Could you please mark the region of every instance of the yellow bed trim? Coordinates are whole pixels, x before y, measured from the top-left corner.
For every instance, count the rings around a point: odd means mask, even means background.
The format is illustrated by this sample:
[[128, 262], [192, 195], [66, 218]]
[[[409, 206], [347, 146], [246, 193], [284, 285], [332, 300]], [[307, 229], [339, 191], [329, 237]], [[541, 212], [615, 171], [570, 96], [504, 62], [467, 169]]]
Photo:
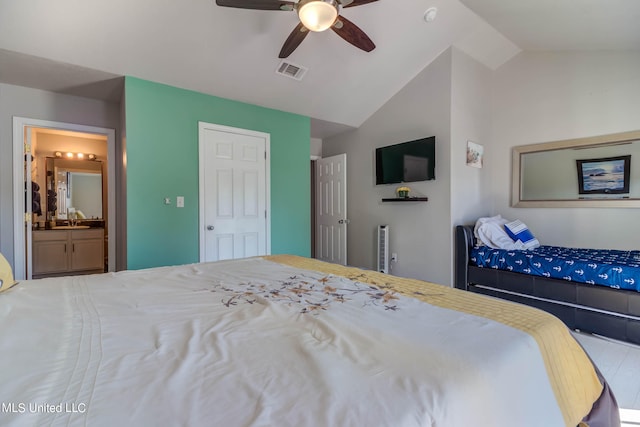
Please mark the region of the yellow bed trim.
[[433, 305], [491, 319], [527, 333], [535, 339], [539, 346], [548, 373], [549, 379], [567, 427], [576, 427], [590, 411], [594, 402], [598, 399], [603, 389], [591, 362], [588, 357], [570, 333], [567, 327], [557, 318], [541, 310], [432, 283], [389, 275], [373, 271], [363, 270], [291, 255], [272, 255], [263, 258], [271, 261], [299, 268], [348, 277], [353, 280], [393, 290], [401, 294], [416, 298]]

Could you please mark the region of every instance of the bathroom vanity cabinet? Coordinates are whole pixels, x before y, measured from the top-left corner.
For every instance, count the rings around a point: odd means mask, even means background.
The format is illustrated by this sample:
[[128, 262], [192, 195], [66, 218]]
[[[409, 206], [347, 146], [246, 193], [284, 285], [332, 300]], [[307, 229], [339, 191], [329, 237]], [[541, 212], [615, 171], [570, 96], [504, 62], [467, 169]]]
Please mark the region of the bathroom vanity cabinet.
[[33, 271], [32, 275], [33, 279], [46, 277], [66, 275], [100, 273], [104, 272], [104, 228], [76, 229], [66, 229], [40, 230], [33, 232]]

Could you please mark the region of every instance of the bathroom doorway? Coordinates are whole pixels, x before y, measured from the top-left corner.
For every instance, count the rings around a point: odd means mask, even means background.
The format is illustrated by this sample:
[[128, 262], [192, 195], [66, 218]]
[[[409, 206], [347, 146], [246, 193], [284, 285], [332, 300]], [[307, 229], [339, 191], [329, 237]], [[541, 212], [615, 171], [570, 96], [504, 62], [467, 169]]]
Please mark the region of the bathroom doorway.
[[16, 278], [26, 279], [64, 275], [72, 275], [115, 271], [115, 238], [115, 210], [115, 185], [114, 166], [115, 132], [110, 129], [28, 119], [14, 118], [14, 144], [18, 153], [24, 148], [24, 155], [14, 159], [14, 209], [18, 220], [14, 221], [15, 273]]

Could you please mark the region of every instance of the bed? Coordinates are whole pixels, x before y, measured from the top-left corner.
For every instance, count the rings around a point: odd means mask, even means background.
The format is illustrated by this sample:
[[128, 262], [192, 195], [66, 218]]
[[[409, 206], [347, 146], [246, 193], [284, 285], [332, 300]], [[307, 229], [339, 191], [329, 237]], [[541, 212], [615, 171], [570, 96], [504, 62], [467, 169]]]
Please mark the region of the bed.
[[[564, 273], [559, 274], [559, 278], [527, 274], [522, 271], [518, 272], [474, 265], [471, 261], [472, 251], [476, 244], [473, 225], [457, 225], [455, 231], [456, 260], [455, 265], [455, 287], [461, 289], [514, 301], [545, 310], [560, 318], [570, 328], [629, 342], [640, 344], [640, 294], [637, 290], [637, 282], [628, 276], [616, 274], [619, 267], [610, 265], [600, 275], [617, 276], [618, 283], [602, 286], [563, 279]], [[623, 289], [625, 283], [629, 285], [627, 289]], [[524, 271], [532, 269], [525, 266]], [[606, 273], [613, 269], [614, 273]]]
[[195, 426], [351, 426], [355, 425], [400, 426], [576, 426], [607, 427], [619, 422], [615, 399], [596, 368], [561, 321], [543, 311], [434, 284], [287, 255], [272, 256], [93, 275], [23, 281], [0, 295], [0, 349], [4, 366], [0, 373], [3, 426], [77, 426], [150, 425]]

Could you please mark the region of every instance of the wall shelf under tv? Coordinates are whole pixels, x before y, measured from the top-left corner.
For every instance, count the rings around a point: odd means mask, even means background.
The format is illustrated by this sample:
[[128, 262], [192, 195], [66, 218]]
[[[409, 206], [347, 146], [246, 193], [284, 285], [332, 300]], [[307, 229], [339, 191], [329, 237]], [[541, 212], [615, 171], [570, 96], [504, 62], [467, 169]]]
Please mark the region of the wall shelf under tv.
[[404, 197], [402, 198], [384, 198], [383, 197], [382, 202], [424, 202], [428, 201], [428, 197]]

